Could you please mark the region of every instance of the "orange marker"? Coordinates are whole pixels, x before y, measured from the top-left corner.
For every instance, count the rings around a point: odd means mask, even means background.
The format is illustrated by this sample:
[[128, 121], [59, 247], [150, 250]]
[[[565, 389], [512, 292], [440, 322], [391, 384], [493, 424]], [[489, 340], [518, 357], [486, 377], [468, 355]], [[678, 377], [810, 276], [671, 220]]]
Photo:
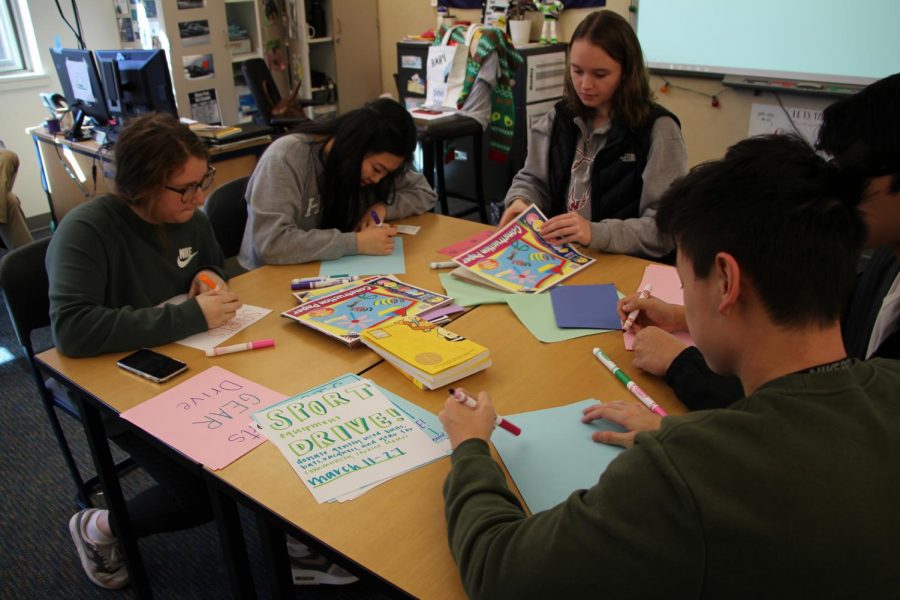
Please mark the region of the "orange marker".
[[202, 272], [197, 277], [206, 285], [207, 285], [210, 290], [215, 291], [219, 289], [216, 283], [208, 276]]

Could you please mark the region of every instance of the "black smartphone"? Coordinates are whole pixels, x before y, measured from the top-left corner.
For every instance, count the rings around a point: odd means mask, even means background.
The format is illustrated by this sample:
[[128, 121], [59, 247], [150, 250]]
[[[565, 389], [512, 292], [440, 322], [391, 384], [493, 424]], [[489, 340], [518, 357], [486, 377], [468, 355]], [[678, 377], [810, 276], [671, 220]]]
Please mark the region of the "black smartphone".
[[144, 348], [124, 357], [117, 362], [118, 366], [128, 371], [158, 383], [164, 382], [187, 369], [187, 364], [149, 349]]

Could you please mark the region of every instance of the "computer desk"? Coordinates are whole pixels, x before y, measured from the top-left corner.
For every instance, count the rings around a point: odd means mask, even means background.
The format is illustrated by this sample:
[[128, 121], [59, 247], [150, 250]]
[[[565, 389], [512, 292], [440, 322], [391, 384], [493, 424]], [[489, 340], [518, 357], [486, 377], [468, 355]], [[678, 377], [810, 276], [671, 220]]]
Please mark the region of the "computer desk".
[[[114, 154], [113, 149], [102, 146], [94, 140], [74, 141], [67, 140], [62, 134], [50, 134], [43, 125], [25, 130], [32, 138], [37, 156], [43, 188], [47, 197], [52, 221], [55, 226], [73, 208], [95, 195], [102, 195], [112, 189]], [[233, 143], [209, 146], [210, 162], [217, 169], [212, 189], [231, 180], [251, 174], [260, 156], [272, 140], [271, 136], [266, 135]]]
[[[447, 541], [441, 488], [449, 469], [449, 460], [440, 460], [384, 483], [353, 501], [318, 505], [273, 444], [265, 443], [219, 472], [198, 468], [208, 483], [235, 592], [246, 597], [255, 593], [234, 503], [239, 502], [255, 511], [266, 553], [269, 582], [275, 597], [294, 597], [282, 533], [291, 532], [351, 570], [399, 595], [426, 598], [465, 598]], [[587, 398], [633, 400], [623, 386], [591, 356], [591, 347], [600, 346], [672, 415], [685, 411], [662, 380], [632, 369], [619, 331], [550, 344], [539, 343], [504, 305], [485, 305], [472, 308], [451, 323], [451, 330], [488, 346], [494, 365], [459, 382], [471, 391], [489, 390], [501, 415], [571, 403]], [[159, 348], [164, 353], [186, 361], [194, 375], [214, 364], [290, 396], [345, 373], [358, 373], [437, 414], [446, 398], [445, 390], [422, 392], [366, 347], [351, 348], [277, 315], [294, 304], [288, 289], [290, 278], [317, 274], [318, 264], [291, 266], [269, 266], [238, 276], [230, 284], [244, 302], [273, 309], [273, 313], [235, 336], [229, 344], [272, 336], [278, 342], [274, 351], [246, 352], [210, 359], [193, 349], [173, 344]], [[39, 362], [72, 389], [81, 390], [88, 415], [104, 409], [122, 412], [184, 380], [183, 376], [162, 386], [128, 375], [114, 365], [119, 353], [84, 359], [65, 358], [52, 349], [38, 355]], [[437, 274], [427, 263], [444, 258], [436, 250], [484, 229], [484, 225], [428, 213], [401, 222], [423, 226], [417, 236], [404, 236], [407, 272], [399, 277], [415, 285], [441, 290]], [[570, 278], [568, 284], [613, 283], [624, 292], [636, 289], [647, 261], [625, 256], [591, 253], [599, 260], [584, 272]], [[89, 431], [100, 422], [98, 416], [85, 419]], [[114, 489], [108, 500], [117, 500]]]

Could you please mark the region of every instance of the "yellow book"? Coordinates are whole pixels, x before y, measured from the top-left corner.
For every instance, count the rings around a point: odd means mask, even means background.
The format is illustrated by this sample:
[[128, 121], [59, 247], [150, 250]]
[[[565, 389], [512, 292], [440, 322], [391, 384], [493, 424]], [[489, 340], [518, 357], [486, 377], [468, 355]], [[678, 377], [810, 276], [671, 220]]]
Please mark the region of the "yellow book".
[[414, 316], [398, 316], [362, 331], [360, 337], [361, 341], [399, 369], [419, 387], [434, 389], [491, 366], [488, 348], [428, 321]]

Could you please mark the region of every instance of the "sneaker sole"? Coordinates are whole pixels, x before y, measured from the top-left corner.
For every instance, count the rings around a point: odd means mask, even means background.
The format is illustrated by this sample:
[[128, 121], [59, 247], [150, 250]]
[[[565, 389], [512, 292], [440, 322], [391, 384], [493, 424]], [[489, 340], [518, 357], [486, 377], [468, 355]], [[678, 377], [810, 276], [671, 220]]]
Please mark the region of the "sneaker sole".
[[357, 577], [353, 576], [349, 577], [341, 577], [332, 575], [324, 572], [298, 569], [293, 568], [292, 571], [292, 577], [294, 585], [347, 585], [360, 581]]
[[68, 527], [77, 551], [85, 575], [95, 584], [105, 589], [110, 589], [114, 590], [124, 588], [129, 582], [128, 578], [120, 584], [111, 584], [100, 581], [92, 575], [92, 568], [93, 564], [88, 557], [85, 551], [82, 541], [80, 531], [80, 519], [81, 513], [76, 513], [69, 521]]

